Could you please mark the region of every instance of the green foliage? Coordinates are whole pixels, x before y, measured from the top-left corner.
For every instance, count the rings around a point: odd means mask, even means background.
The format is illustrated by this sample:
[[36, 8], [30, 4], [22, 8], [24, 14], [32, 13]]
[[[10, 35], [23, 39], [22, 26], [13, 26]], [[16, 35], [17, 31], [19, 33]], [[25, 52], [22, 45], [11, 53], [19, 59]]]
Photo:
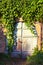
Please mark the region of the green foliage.
[[5, 65], [4, 62], [0, 62], [0, 65]]
[[2, 59], [6, 60], [10, 60], [11, 58], [9, 54], [0, 53], [0, 60], [4, 60]]
[[[15, 18], [22, 17], [28, 27], [31, 27], [31, 24], [32, 26], [35, 21], [39, 21], [43, 22], [43, 0], [1, 0], [0, 3], [0, 12], [2, 15], [2, 23], [4, 24], [5, 28], [9, 29], [8, 30], [6, 34], [7, 34], [8, 44], [8, 46], [11, 50], [13, 43], [14, 45], [14, 40], [13, 36], [14, 28]], [[31, 30], [32, 30], [32, 29], [31, 28]], [[10, 48], [10, 46], [11, 46], [11, 47]]]
[[0, 53], [0, 65], [6, 65], [7, 64], [6, 61], [8, 62], [9, 61], [10, 63], [11, 59], [10, 55], [2, 53]]
[[33, 55], [30, 57], [29, 56], [27, 60], [29, 61], [28, 65], [43, 65], [43, 52], [41, 51], [39, 51]]

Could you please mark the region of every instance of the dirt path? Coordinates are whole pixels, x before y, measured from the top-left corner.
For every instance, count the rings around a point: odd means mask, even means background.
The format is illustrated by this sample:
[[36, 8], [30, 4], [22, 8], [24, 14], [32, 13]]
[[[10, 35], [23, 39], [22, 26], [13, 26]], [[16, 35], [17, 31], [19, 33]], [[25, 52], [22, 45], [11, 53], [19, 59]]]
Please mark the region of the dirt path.
[[22, 59], [19, 60], [11, 62], [14, 64], [12, 65], [27, 65], [27, 61]]
[[26, 58], [25, 60], [23, 59], [10, 59], [12, 60], [7, 61], [9, 60], [4, 60], [0, 62], [4, 62], [4, 65], [28, 65], [28, 61], [27, 63]]

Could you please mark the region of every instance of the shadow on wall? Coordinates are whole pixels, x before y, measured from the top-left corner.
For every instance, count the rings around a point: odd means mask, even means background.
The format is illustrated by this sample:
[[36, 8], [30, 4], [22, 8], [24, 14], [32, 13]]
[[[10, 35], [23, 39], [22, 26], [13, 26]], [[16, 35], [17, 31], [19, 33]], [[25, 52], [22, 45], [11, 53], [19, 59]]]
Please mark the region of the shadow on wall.
[[17, 30], [18, 32], [17, 27], [18, 26], [17, 21], [14, 26], [15, 27], [14, 34], [14, 40], [13, 51], [15, 51], [17, 46]]

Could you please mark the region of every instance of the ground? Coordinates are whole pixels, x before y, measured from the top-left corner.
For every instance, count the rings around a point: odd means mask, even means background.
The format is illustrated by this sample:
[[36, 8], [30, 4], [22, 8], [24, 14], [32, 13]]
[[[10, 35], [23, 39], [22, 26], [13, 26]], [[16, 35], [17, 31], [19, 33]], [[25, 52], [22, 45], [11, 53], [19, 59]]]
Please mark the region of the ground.
[[[9, 60], [2, 59], [1, 62], [5, 63], [3, 64], [6, 65], [27, 65], [28, 63], [26, 59], [15, 59], [13, 58]], [[2, 65], [1, 63], [0, 65]]]

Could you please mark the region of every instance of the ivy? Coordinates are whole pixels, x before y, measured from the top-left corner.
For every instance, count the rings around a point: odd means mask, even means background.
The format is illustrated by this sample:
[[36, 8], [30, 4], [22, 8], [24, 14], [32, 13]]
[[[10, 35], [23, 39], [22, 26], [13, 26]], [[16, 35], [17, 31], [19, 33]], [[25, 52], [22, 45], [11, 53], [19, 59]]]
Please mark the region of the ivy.
[[2, 15], [2, 22], [6, 29], [8, 30], [6, 34], [7, 34], [8, 44], [9, 48], [12, 47], [13, 43], [14, 45], [14, 40], [13, 36], [14, 32], [14, 27], [16, 20], [15, 22], [15, 18], [22, 17], [28, 27], [32, 30], [31, 27], [35, 21], [42, 21], [43, 23], [43, 0], [1, 0], [0, 3], [0, 12]]

